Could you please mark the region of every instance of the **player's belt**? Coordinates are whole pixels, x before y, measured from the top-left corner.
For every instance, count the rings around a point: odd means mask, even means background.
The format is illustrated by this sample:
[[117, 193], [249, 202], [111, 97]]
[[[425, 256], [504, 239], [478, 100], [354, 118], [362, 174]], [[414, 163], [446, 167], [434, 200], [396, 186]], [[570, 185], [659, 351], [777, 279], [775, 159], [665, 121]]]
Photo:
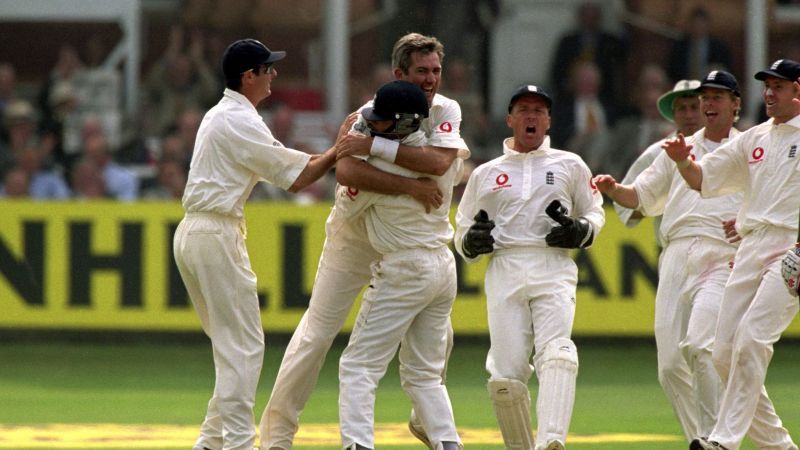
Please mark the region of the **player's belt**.
[[540, 253], [561, 254], [566, 255], [569, 253], [570, 249], [556, 247], [538, 246], [518, 246], [514, 247], [494, 249], [493, 257], [508, 255]]
[[186, 219], [205, 219], [214, 221], [239, 228], [243, 236], [247, 236], [246, 222], [244, 218], [235, 217], [235, 216], [209, 212], [188, 212], [184, 215]]

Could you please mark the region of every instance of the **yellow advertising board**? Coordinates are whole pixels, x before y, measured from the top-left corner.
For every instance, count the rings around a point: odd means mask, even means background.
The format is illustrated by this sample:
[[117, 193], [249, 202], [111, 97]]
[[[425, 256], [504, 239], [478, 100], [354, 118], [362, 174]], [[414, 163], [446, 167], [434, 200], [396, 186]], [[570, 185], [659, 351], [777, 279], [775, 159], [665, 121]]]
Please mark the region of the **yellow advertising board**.
[[[177, 202], [37, 202], [0, 200], [0, 329], [25, 329], [173, 331], [200, 330], [199, 323], [179, 277], [172, 256], [172, 235], [184, 212]], [[591, 250], [575, 252], [580, 274], [574, 334], [586, 336], [652, 336], [653, 309], [657, 271], [657, 252], [650, 220], [633, 229], [625, 229], [610, 208], [605, 227]], [[250, 203], [246, 209], [248, 235], [247, 244], [258, 284], [264, 326], [267, 332], [291, 332], [298, 323], [308, 301], [324, 239], [324, 224], [331, 205], [302, 206], [289, 203]], [[453, 324], [457, 334], [487, 334], [483, 279], [487, 258], [469, 266], [458, 257], [459, 293], [453, 312]], [[349, 331], [356, 313], [354, 309], [343, 331]], [[799, 335], [800, 327], [795, 322], [787, 333]]]

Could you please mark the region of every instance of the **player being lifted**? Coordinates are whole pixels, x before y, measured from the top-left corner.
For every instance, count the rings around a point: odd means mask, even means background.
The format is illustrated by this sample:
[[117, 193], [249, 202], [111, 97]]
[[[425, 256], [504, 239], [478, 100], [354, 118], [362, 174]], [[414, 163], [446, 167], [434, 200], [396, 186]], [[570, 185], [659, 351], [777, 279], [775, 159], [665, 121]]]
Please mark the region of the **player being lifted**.
[[[370, 264], [381, 257], [369, 242], [363, 216], [345, 219], [343, 213], [343, 199], [338, 199], [326, 222], [326, 239], [320, 259], [309, 306], [293, 335], [284, 355], [268, 404], [263, 413], [260, 425], [262, 450], [288, 450], [297, 431], [301, 412], [315, 385], [326, 354], [343, 325], [356, 297], [371, 278]], [[357, 134], [345, 135], [344, 142], [336, 144], [340, 155], [369, 154], [423, 174], [444, 175], [457, 158], [466, 158], [470, 154], [460, 134], [461, 112], [457, 102], [437, 93], [442, 73], [443, 45], [434, 37], [410, 33], [398, 39], [393, 49], [392, 64], [396, 78], [414, 83], [424, 91], [429, 105], [429, 116], [423, 119], [420, 128], [426, 139], [418, 146], [411, 146], [388, 139]], [[441, 206], [444, 194], [429, 177], [409, 178], [382, 171], [371, 164], [358, 164], [347, 183], [351, 189], [394, 195], [410, 195], [430, 210]], [[412, 433], [430, 447], [425, 431], [413, 415], [409, 425]]]
[[573, 407], [578, 365], [577, 351], [571, 337], [576, 301], [577, 267], [568, 250], [590, 247], [605, 222], [602, 196], [591, 184], [592, 175], [583, 160], [576, 154], [551, 148], [547, 134], [550, 125], [551, 97], [536, 86], [523, 84], [514, 91], [509, 102], [506, 123], [514, 135], [503, 142], [503, 155], [476, 168], [471, 174], [457, 212], [455, 247], [469, 263], [486, 253], [492, 254], [486, 273], [485, 284], [491, 345], [485, 365], [490, 375], [488, 387], [506, 449], [534, 449], [530, 418], [530, 396], [527, 384], [532, 374], [531, 355], [539, 383], [536, 411], [537, 421], [536, 450], [564, 450]]
[[[400, 378], [427, 435], [431, 447], [440, 450], [457, 450], [461, 448], [446, 387], [441, 381], [446, 361], [450, 311], [456, 295], [456, 273], [454, 257], [448, 245], [454, 235], [449, 216], [453, 187], [459, 181], [463, 164], [458, 158], [443, 175], [433, 177], [443, 194], [443, 204], [429, 212], [410, 196], [383, 195], [341, 187], [336, 194], [351, 198], [345, 216], [364, 216], [369, 242], [381, 255], [379, 261], [373, 264], [371, 281], [363, 299], [350, 340], [340, 359], [340, 381], [339, 412], [342, 440], [346, 449], [374, 448], [374, 403], [378, 384], [399, 346]], [[364, 108], [361, 113], [372, 136], [399, 141], [408, 145], [420, 145], [426, 137], [418, 131], [422, 117], [428, 114], [426, 95], [415, 85], [405, 81], [395, 81], [382, 86], [377, 92], [373, 107]], [[346, 156], [337, 162], [337, 181], [347, 185], [352, 175], [361, 173], [357, 166], [369, 163], [359, 159]], [[368, 162], [383, 170], [412, 178], [422, 175], [387, 162], [380, 158], [371, 157]]]

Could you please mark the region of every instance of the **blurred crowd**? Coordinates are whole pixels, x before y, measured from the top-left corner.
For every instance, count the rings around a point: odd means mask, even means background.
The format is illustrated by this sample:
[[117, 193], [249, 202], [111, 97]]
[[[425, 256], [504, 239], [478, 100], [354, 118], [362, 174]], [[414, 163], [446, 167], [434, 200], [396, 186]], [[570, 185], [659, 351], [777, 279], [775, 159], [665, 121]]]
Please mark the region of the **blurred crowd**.
[[[14, 64], [0, 61], [0, 196], [45, 199], [111, 198], [126, 201], [145, 199], [181, 199], [197, 130], [204, 113], [219, 100], [224, 85], [217, 66], [225, 44], [213, 35], [173, 26], [161, 55], [142, 77], [137, 118], [125, 117], [119, 107], [119, 73], [102, 68], [102, 42], [87, 41], [85, 50], [63, 44], [34, 98], [22, 97], [17, 90]], [[662, 65], [651, 63], [637, 67], [636, 80], [625, 79], [632, 42], [603, 28], [602, 5], [588, 1], [578, 8], [573, 28], [554, 41], [554, 58], [547, 85], [555, 96], [551, 131], [552, 146], [579, 153], [595, 173], [607, 173], [621, 179], [628, 167], [647, 146], [670, 133], [675, 127], [658, 113], [656, 102], [679, 79], [697, 78], [715, 68], [732, 70], [731, 53], [725, 42], [710, 35], [712, 17], [706, 9], [696, 8], [687, 19], [683, 38], [676, 40]], [[486, 97], [472, 76], [478, 68], [455, 55], [445, 59], [441, 93], [458, 101], [463, 109], [462, 135], [473, 150], [473, 167], [500, 154], [500, 139], [507, 134], [503, 123], [494, 125], [487, 114]], [[270, 98], [259, 108], [269, 127], [285, 146], [314, 153], [325, 149], [333, 141], [329, 131], [310, 138], [297, 118], [304, 113]], [[262, 182], [252, 195], [256, 199], [314, 202], [331, 200], [336, 177], [332, 173], [299, 196], [290, 196]], [[389, 65], [376, 65], [370, 83], [358, 89], [358, 101], [367, 101], [377, 87], [394, 77]]]

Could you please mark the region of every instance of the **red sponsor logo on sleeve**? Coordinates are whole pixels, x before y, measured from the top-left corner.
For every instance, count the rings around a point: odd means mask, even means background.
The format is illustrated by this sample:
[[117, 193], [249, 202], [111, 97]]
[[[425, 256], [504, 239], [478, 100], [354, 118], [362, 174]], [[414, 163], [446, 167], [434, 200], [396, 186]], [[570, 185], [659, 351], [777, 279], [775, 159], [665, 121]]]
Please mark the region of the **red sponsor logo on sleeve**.
[[358, 195], [359, 191], [357, 188], [349, 187], [347, 187], [346, 193], [348, 197], [352, 200], [355, 200], [355, 197]]

